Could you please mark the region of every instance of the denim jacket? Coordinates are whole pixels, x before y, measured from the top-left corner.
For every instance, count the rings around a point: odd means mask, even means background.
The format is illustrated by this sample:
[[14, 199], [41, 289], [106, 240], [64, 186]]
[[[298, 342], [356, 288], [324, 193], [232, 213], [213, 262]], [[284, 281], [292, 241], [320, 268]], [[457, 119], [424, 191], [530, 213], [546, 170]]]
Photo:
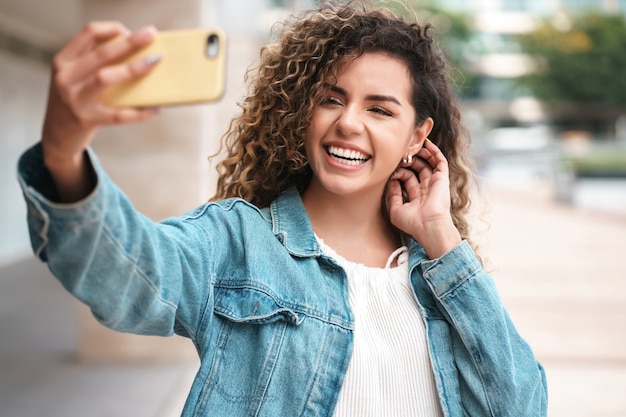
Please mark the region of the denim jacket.
[[[340, 266], [321, 252], [297, 190], [291, 188], [262, 210], [238, 198], [205, 204], [184, 215], [155, 223], [136, 211], [121, 191], [112, 183], [90, 151], [90, 157], [97, 176], [97, 187], [88, 197], [74, 204], [56, 204], [53, 184], [43, 164], [40, 144], [22, 154], [19, 164], [19, 178], [27, 203], [32, 249], [69, 292], [88, 305], [97, 319], [107, 327], [124, 332], [167, 336], [175, 333], [192, 339], [201, 361], [182, 416], [332, 416], [351, 355], [354, 320], [348, 301], [346, 274]], [[544, 370], [525, 341], [521, 338], [502, 305], [492, 281], [465, 241], [439, 259], [429, 260], [417, 241], [408, 239], [410, 278], [425, 326], [439, 400], [445, 417], [501, 417], [546, 416], [547, 390]]]

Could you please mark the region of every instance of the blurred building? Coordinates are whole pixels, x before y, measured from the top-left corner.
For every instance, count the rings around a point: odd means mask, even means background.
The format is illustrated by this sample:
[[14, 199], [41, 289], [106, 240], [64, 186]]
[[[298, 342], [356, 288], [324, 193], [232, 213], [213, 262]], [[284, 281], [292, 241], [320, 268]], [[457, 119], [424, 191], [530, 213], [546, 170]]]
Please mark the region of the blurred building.
[[470, 118], [469, 122], [484, 131], [496, 127], [526, 125], [548, 122], [540, 102], [533, 98], [532, 94], [515, 82], [517, 78], [535, 70], [535, 63], [527, 56], [523, 54], [515, 36], [532, 31], [541, 19], [551, 19], [555, 25], [561, 25], [565, 30], [568, 23], [566, 13], [576, 14], [591, 11], [600, 11], [608, 13], [626, 13], [626, 0], [453, 0], [431, 1], [427, 0], [417, 3], [435, 6], [439, 9], [468, 15], [472, 33], [464, 58], [469, 61], [471, 70], [475, 73], [478, 79], [476, 88], [465, 97]]
[[622, 11], [626, 10], [626, 1], [622, 0], [551, 0], [547, 1], [541, 0], [443, 0], [438, 1], [439, 7], [455, 10], [462, 10], [471, 13], [475, 13], [489, 11], [510, 11], [528, 13], [539, 16], [553, 16], [555, 12], [562, 9], [577, 12], [594, 9], [604, 10], [611, 12]]

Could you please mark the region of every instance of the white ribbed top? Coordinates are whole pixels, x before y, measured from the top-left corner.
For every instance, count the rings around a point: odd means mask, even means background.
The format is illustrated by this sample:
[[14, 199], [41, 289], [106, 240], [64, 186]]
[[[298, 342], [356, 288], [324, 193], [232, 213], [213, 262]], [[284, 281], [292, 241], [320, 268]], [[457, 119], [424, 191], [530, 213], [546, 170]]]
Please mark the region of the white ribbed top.
[[[337, 261], [347, 272], [349, 287], [349, 300], [355, 319], [353, 352], [333, 417], [371, 416], [412, 417], [442, 417], [442, 412], [438, 400], [426, 340], [425, 327], [408, 280], [408, 252], [405, 246], [391, 254], [385, 268], [374, 268], [348, 261], [339, 255], [318, 237], [323, 252]], [[397, 257], [397, 267], [389, 267]]]

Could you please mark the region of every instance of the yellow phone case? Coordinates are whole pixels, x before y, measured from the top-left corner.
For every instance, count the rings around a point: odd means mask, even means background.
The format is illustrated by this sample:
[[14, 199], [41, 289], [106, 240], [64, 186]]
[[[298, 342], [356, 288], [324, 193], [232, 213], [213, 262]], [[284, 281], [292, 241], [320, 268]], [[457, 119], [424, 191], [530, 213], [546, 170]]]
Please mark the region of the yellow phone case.
[[104, 103], [118, 107], [148, 107], [198, 103], [214, 101], [220, 98], [224, 93], [225, 75], [226, 36], [221, 29], [194, 29], [158, 32], [152, 44], [125, 59], [126, 61], [152, 55], [162, 55], [161, 61], [144, 77], [113, 86], [104, 92], [102, 98]]

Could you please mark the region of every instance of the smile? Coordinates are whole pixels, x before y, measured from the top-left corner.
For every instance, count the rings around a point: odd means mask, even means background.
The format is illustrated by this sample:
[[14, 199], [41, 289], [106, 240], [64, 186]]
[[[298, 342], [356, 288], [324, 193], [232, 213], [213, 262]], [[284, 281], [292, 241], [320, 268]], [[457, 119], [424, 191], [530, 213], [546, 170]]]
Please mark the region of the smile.
[[362, 164], [366, 162], [370, 159], [370, 156], [360, 152], [354, 150], [350, 150], [334, 146], [328, 146], [327, 151], [328, 155], [334, 160], [341, 163], [349, 165], [358, 165]]

